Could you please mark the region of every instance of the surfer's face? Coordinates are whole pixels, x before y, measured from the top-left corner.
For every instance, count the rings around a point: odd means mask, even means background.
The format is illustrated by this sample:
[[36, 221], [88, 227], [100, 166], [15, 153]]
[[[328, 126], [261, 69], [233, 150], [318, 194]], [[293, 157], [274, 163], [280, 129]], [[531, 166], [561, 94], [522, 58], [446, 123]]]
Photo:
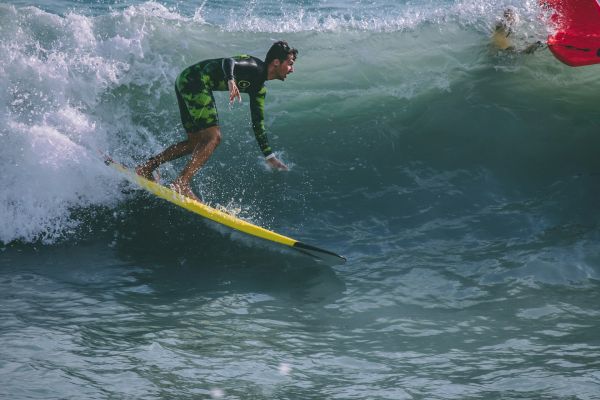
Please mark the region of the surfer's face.
[[275, 78], [284, 81], [287, 75], [294, 72], [294, 58], [293, 54], [289, 54], [283, 62], [279, 60], [274, 60], [275, 66], [275, 71], [276, 75]]
[[514, 10], [510, 9], [506, 9], [503, 14], [503, 18], [504, 22], [507, 27], [512, 28], [518, 21], [518, 16]]

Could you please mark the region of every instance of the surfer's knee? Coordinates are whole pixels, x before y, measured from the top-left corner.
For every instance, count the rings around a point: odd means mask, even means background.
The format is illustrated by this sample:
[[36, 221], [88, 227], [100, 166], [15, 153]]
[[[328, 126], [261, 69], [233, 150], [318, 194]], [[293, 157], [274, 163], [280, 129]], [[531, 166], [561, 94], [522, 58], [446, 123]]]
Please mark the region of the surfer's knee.
[[215, 146], [220, 144], [221, 140], [221, 133], [219, 127], [215, 127], [211, 134], [211, 142], [213, 142]]
[[221, 139], [221, 134], [219, 126], [214, 126], [197, 132], [192, 133], [188, 133], [188, 139], [194, 147], [200, 144], [208, 145], [211, 144], [216, 146], [220, 143]]
[[206, 129], [203, 133], [202, 141], [206, 143], [207, 145], [211, 145], [215, 147], [218, 146], [221, 140], [221, 135], [220, 128], [217, 126], [216, 126]]

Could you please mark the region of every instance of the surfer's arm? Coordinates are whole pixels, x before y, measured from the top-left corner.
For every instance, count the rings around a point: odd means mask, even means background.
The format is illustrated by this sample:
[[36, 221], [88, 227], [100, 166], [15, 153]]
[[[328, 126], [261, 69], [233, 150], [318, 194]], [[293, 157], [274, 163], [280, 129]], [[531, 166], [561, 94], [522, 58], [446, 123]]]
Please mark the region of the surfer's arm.
[[286, 165], [276, 158], [269, 144], [264, 123], [264, 104], [267, 90], [264, 86], [256, 93], [250, 94], [250, 109], [251, 113], [253, 130], [260, 149], [269, 165], [277, 169], [284, 170], [288, 169]]
[[227, 81], [232, 80], [234, 80], [234, 69], [236, 61], [234, 58], [223, 58], [222, 61], [222, 67], [225, 78]]
[[240, 92], [235, 81], [234, 70], [235, 64], [236, 62], [234, 58], [224, 58], [222, 61], [222, 67], [224, 75], [228, 85], [229, 95], [229, 100], [232, 104], [237, 98], [241, 104], [242, 101]]
[[264, 106], [267, 88], [263, 86], [258, 92], [250, 94], [250, 108], [253, 130], [260, 149], [265, 157], [269, 157], [273, 153], [268, 141], [264, 121]]
[[538, 41], [526, 47], [523, 51], [523, 53], [528, 54], [532, 54], [537, 50], [544, 47], [544, 44], [540, 41]]

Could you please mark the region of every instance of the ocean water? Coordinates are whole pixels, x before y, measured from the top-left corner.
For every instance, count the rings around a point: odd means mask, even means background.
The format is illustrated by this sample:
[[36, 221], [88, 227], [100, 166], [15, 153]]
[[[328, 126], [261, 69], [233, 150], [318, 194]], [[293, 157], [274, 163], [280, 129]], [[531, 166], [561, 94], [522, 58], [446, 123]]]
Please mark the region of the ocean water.
[[[600, 399], [600, 122], [598, 66], [571, 68], [557, 62], [546, 48], [531, 55], [499, 52], [490, 47], [490, 31], [504, 8], [512, 4], [521, 14], [514, 41], [519, 49], [549, 34], [536, 1], [333, 0], [113, 1], [16, 1], [0, 3], [0, 358], [0, 399]], [[272, 146], [292, 170], [274, 173], [265, 167], [249, 125], [248, 101], [229, 108], [226, 93], [216, 93], [223, 134], [222, 144], [192, 183], [210, 204], [222, 206], [255, 223], [347, 256], [346, 265], [330, 267], [217, 227], [130, 186], [100, 161], [100, 150], [131, 166], [183, 138], [173, 87], [174, 78], [185, 67], [203, 59], [248, 53], [262, 58], [272, 42], [283, 38], [300, 50], [295, 72], [284, 82], [269, 82], [265, 116]], [[174, 178], [186, 160], [179, 160], [160, 168], [164, 181]]]

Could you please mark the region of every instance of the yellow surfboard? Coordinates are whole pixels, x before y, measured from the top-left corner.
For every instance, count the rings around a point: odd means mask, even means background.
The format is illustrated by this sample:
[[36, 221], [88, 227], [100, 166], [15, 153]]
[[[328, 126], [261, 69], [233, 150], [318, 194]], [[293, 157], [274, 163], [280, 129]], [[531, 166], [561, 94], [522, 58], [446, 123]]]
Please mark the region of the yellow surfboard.
[[121, 173], [129, 180], [149, 192], [165, 200], [210, 220], [246, 234], [289, 247], [295, 250], [310, 256], [317, 260], [325, 263], [328, 265], [338, 265], [346, 262], [345, 258], [335, 253], [313, 246], [304, 243], [253, 224], [229, 214], [187, 197], [176, 192], [171, 189], [138, 175], [132, 170], [109, 158], [105, 158], [105, 163]]

